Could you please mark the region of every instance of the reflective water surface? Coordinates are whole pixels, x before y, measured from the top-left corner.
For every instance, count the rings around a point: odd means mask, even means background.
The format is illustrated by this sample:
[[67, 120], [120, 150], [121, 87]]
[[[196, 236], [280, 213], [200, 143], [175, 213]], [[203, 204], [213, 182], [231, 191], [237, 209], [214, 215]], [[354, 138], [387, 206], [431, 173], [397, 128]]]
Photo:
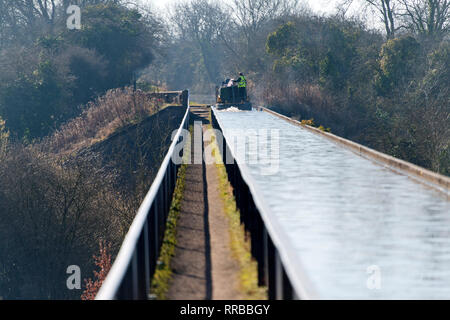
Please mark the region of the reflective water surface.
[[[277, 174], [267, 175], [261, 174], [261, 164], [247, 163], [250, 172], [267, 202], [293, 245], [298, 256], [320, 297], [327, 299], [450, 299], [450, 206], [446, 195], [362, 157], [324, 138], [269, 114], [264, 112], [219, 112], [218, 116], [225, 129], [225, 137], [230, 129], [279, 129], [279, 142], [280, 166]], [[258, 157], [264, 157], [266, 152], [250, 151], [246, 153], [258, 152]]]

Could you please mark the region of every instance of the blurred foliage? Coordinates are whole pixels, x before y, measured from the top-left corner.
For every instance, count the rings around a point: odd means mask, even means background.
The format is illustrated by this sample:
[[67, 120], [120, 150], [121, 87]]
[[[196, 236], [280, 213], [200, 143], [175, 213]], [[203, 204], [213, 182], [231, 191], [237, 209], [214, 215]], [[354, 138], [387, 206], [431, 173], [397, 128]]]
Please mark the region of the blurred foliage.
[[0, 159], [1, 161], [6, 154], [6, 153], [9, 141], [9, 133], [6, 128], [5, 123], [5, 122], [0, 116]]
[[[117, 179], [115, 171], [107, 172], [81, 160], [71, 165], [54, 155], [63, 150], [70, 153], [110, 136], [120, 127], [156, 111], [141, 91], [131, 94], [130, 89], [110, 91], [102, 97], [109, 89], [128, 86], [138, 78], [138, 88], [143, 90], [174, 89], [190, 89], [192, 93], [213, 94], [217, 82], [244, 72], [248, 80], [250, 97], [254, 103], [267, 105], [306, 124], [320, 124], [319, 129], [327, 132], [330, 126], [336, 134], [443, 174], [450, 175], [450, 49], [448, 27], [448, 11], [418, 11], [418, 18], [438, 24], [429, 23], [425, 29], [410, 23], [387, 35], [367, 28], [365, 22], [344, 15], [316, 16], [293, 0], [232, 0], [226, 6], [215, 0], [189, 0], [175, 3], [165, 22], [150, 10], [133, 6], [131, 1], [109, 0], [74, 0], [82, 9], [82, 29], [67, 31], [65, 6], [70, 2], [45, 0], [48, 10], [37, 7], [37, 1], [0, 0], [0, 243], [0, 291], [3, 297], [44, 298], [78, 296], [65, 290], [65, 266], [61, 262], [73, 261], [91, 271], [95, 267], [91, 254], [97, 251], [97, 241], [104, 240], [117, 245], [141, 200], [136, 194], [143, 195], [148, 190], [147, 167], [133, 174], [138, 183], [131, 198], [123, 198], [112, 185]], [[245, 274], [243, 281], [251, 294], [259, 294], [254, 275], [255, 269], [244, 243], [233, 201], [224, 185], [223, 191], [234, 227], [236, 250]], [[440, 1], [414, 1], [418, 10]], [[139, 140], [159, 143], [161, 136], [149, 140], [148, 131]]]
[[136, 9], [132, 9], [114, 2], [107, 2], [83, 7], [82, 30], [69, 30], [65, 28], [65, 20], [54, 26], [56, 30], [38, 35], [27, 43], [18, 45], [11, 45], [0, 51], [0, 64], [6, 67], [0, 75], [0, 113], [13, 137], [28, 143], [36, 139], [47, 135], [63, 123], [81, 113], [80, 106], [112, 88], [123, 87], [132, 83], [138, 71], [152, 62], [157, 40], [161, 33], [159, 22], [150, 15], [143, 15]]
[[403, 38], [397, 38], [389, 40], [382, 46], [380, 54], [379, 67], [375, 80], [378, 93], [382, 95], [392, 91], [392, 89], [400, 85], [400, 82], [410, 80], [414, 75], [415, 66], [419, 61], [419, 53], [420, 45], [411, 35]]
[[83, 20], [82, 29], [78, 32], [67, 32], [67, 37], [72, 43], [76, 43], [81, 46], [93, 50], [98, 53], [101, 57], [107, 61], [106, 74], [108, 81], [108, 88], [120, 87], [129, 84], [133, 77], [134, 72], [150, 64], [153, 58], [151, 47], [155, 42], [150, 27], [146, 24], [138, 10], [132, 10], [125, 7], [109, 4], [101, 4], [94, 6], [89, 6], [83, 12]]
[[337, 17], [325, 18], [301, 16], [281, 25], [268, 35], [266, 45], [267, 53], [274, 57], [272, 79], [277, 79], [264, 89], [265, 103], [274, 105], [276, 109], [291, 116], [305, 119], [314, 118], [325, 127], [332, 127], [337, 134], [359, 142], [386, 153], [441, 173], [449, 175], [450, 160], [449, 156], [450, 132], [449, 64], [450, 60], [448, 40], [418, 37], [412, 34], [405, 34], [385, 41], [378, 33], [368, 30], [357, 21], [351, 21]]

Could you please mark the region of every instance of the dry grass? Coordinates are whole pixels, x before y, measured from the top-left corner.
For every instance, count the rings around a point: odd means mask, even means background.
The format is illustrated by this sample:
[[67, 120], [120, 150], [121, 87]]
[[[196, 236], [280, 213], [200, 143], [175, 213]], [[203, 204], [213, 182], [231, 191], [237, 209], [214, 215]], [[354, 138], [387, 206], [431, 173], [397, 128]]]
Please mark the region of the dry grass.
[[[188, 158], [191, 153], [191, 147], [188, 143], [184, 151], [184, 164], [182, 164], [178, 172], [178, 176], [166, 225], [163, 242], [158, 260], [157, 268], [151, 282], [151, 294], [153, 299], [162, 300], [166, 300], [166, 295], [169, 289], [169, 285], [172, 275], [171, 261], [174, 256], [177, 242], [177, 225], [181, 209], [181, 204], [184, 197], [186, 171]], [[190, 133], [193, 134], [193, 126], [190, 126]]]
[[155, 113], [161, 109], [161, 105], [159, 101], [148, 96], [145, 92], [138, 90], [135, 92], [130, 88], [109, 90], [105, 95], [88, 104], [84, 112], [78, 117], [63, 125], [52, 135], [45, 139], [40, 145], [45, 152], [64, 154], [71, 153], [80, 149], [91, 145], [96, 142], [104, 140], [120, 128], [131, 123], [137, 123], [146, 117]]
[[79, 292], [67, 290], [65, 283], [66, 277], [65, 269], [70, 265], [77, 264], [86, 272], [94, 268], [91, 257], [97, 251], [96, 244], [101, 238], [113, 244], [114, 253], [117, 251], [123, 235], [121, 231], [122, 221], [125, 214], [121, 200], [113, 186], [114, 175], [101, 168], [97, 168], [90, 163], [79, 159], [70, 166], [63, 166], [52, 158], [38, 152], [32, 148], [14, 144], [8, 148], [8, 153], [0, 163], [0, 242], [5, 245], [0, 247], [0, 287], [12, 289], [3, 290], [2, 295], [7, 299], [75, 299], [79, 297]]
[[[92, 257], [98, 250], [97, 243], [102, 239], [112, 244], [112, 256], [116, 254], [134, 216], [153, 179], [153, 171], [159, 163], [160, 155], [170, 134], [169, 126], [157, 117], [150, 131], [143, 128], [136, 129], [135, 142], [139, 145], [134, 153], [123, 148], [120, 159], [131, 159], [137, 167], [121, 166], [123, 162], [112, 162], [113, 167], [104, 165], [100, 158], [88, 156], [67, 157], [96, 142], [107, 138], [128, 124], [139, 123], [165, 106], [140, 90], [134, 92], [128, 88], [112, 90], [88, 105], [81, 116], [65, 124], [56, 132], [39, 143], [25, 146], [19, 143], [11, 143], [3, 122], [0, 118], [0, 242], [9, 244], [0, 248], [0, 270], [0, 287], [12, 288], [3, 298], [19, 298], [44, 299], [51, 298], [78, 299], [80, 292], [66, 290], [66, 266], [73, 264], [80, 266], [85, 274], [95, 267]], [[119, 184], [121, 171], [131, 180], [130, 184]], [[154, 145], [146, 140], [156, 140]], [[150, 147], [149, 153], [142, 151]]]
[[333, 110], [334, 107], [332, 99], [321, 91], [318, 85], [304, 84], [297, 84], [281, 85], [273, 84], [272, 86], [264, 88], [263, 95], [265, 104], [276, 106], [282, 109], [286, 112], [293, 115], [301, 115], [305, 117], [311, 117], [312, 108], [322, 111], [326, 114]]

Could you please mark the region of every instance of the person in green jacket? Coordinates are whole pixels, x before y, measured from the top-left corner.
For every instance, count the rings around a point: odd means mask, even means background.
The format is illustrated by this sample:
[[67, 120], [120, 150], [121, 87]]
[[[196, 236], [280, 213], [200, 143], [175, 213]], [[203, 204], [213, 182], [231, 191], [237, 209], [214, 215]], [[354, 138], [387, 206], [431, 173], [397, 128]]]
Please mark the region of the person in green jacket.
[[241, 72], [240, 71], [238, 79], [236, 81], [238, 85], [239, 96], [241, 100], [247, 101], [247, 91], [246, 89], [247, 85], [247, 80], [243, 73]]

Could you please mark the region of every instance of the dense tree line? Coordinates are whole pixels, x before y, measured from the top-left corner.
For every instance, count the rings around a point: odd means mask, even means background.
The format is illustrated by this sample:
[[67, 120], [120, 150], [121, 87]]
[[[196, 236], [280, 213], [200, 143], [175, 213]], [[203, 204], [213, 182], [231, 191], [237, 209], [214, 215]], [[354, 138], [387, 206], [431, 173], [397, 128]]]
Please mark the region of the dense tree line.
[[[304, 119], [314, 118], [316, 123], [330, 128], [335, 133], [381, 151], [447, 175], [450, 174], [450, 112], [449, 89], [449, 30], [450, 2], [445, 0], [343, 0], [334, 16], [318, 16], [294, 1], [272, 0], [235, 0], [226, 5], [214, 0], [190, 0], [177, 3], [167, 21], [172, 28], [170, 40], [165, 45], [165, 54], [158, 56], [159, 64], [147, 71], [146, 78], [165, 83], [170, 87], [188, 87], [197, 92], [212, 94], [222, 79], [235, 76], [240, 70], [248, 75], [253, 101], [273, 107], [291, 116]], [[371, 29], [364, 18], [373, 14], [380, 22], [380, 28]], [[359, 17], [350, 15], [349, 6], [356, 6], [364, 15]]]
[[[144, 93], [130, 89], [108, 90], [112, 88], [128, 86], [139, 70], [151, 63], [160, 41], [162, 26], [151, 12], [117, 1], [86, 0], [82, 1], [21, 1], [0, 0], [0, 295], [0, 299], [47, 299], [80, 298], [81, 290], [68, 290], [66, 269], [70, 264], [81, 267], [82, 278], [91, 277], [99, 242], [107, 242], [115, 254], [126, 231], [151, 183], [167, 145], [171, 130], [166, 123], [141, 132], [136, 141], [141, 147], [153, 143], [152, 154], [142, 152], [142, 157], [123, 158], [124, 163], [112, 163], [107, 166], [97, 161], [102, 155], [87, 149], [94, 143], [105, 139], [115, 131], [131, 123], [138, 123], [158, 111], [159, 105]], [[69, 30], [66, 26], [68, 4], [78, 4], [82, 10], [82, 26], [80, 30]], [[130, 178], [127, 185], [118, 177], [122, 175]]]
[[154, 52], [160, 37], [161, 27], [157, 19], [149, 13], [121, 5], [119, 1], [71, 1], [70, 4], [78, 3], [82, 10], [82, 28], [78, 30], [69, 30], [66, 26], [68, 1], [15, 1], [1, 0], [0, 37], [0, 114], [13, 136], [28, 141], [47, 135], [64, 122], [80, 113], [80, 106], [111, 88], [121, 87], [130, 84], [135, 72], [149, 64], [153, 59]]
[[[107, 245], [110, 249], [109, 253], [115, 255], [129, 227], [155, 176], [168, 148], [172, 131], [177, 127], [184, 113], [180, 107], [178, 114], [167, 109], [160, 114], [158, 103], [143, 92], [129, 88], [113, 90], [92, 102], [82, 115], [65, 124], [53, 134], [37, 143], [29, 144], [14, 143], [5, 128], [4, 121], [0, 122], [0, 297], [4, 299], [79, 299], [82, 291], [69, 289], [66, 285], [68, 267], [74, 265], [80, 268], [82, 280], [91, 277], [95, 266], [93, 257], [98, 251], [99, 243]], [[121, 129], [123, 134], [113, 135]]]
[[[268, 52], [277, 57], [274, 66], [275, 73], [291, 79], [288, 87], [280, 83], [276, 86], [279, 93], [274, 95], [268, 88], [269, 101], [292, 115], [314, 118], [317, 122], [332, 128], [337, 134], [363, 143], [384, 152], [445, 174], [450, 174], [449, 141], [450, 119], [449, 90], [447, 84], [449, 80], [448, 65], [450, 61], [448, 40], [439, 41], [417, 38], [407, 34], [385, 41], [378, 35], [366, 31], [357, 24], [339, 20], [319, 21], [307, 18], [283, 25], [269, 36], [267, 44]], [[317, 22], [322, 28], [310, 30], [308, 36], [304, 32], [306, 25], [310, 26]], [[281, 98], [288, 95], [289, 99]]]
[[[295, 0], [178, 0], [164, 15], [130, 1], [111, 0], [0, 0], [0, 243], [0, 297], [74, 298], [76, 294], [61, 290], [66, 275], [61, 266], [72, 260], [79, 264], [93, 267], [92, 255], [101, 239], [117, 245], [126, 230], [122, 217], [129, 223], [152, 178], [145, 176], [124, 194], [117, 187], [115, 172], [76, 158], [79, 147], [91, 144], [130, 122], [136, 122], [155, 111], [156, 106], [139, 91], [143, 109], [136, 108], [136, 91], [116, 89], [105, 94], [109, 89], [128, 86], [138, 76], [141, 88], [191, 89], [193, 93], [213, 94], [217, 84], [241, 71], [247, 74], [251, 98], [255, 104], [264, 104], [297, 119], [311, 119], [338, 134], [392, 155], [445, 174], [450, 175], [450, 61], [449, 26], [450, 4], [449, 0], [342, 0], [335, 15], [318, 16]], [[82, 9], [81, 29], [70, 30], [66, 27], [67, 7], [73, 3]], [[351, 14], [349, 8], [356, 5], [367, 14], [374, 14], [380, 22], [379, 28], [369, 28], [365, 20]], [[138, 181], [143, 171], [136, 170], [134, 178]], [[148, 101], [151, 112], [144, 110]], [[148, 173], [152, 168], [142, 167]]]
[[[47, 135], [64, 122], [80, 113], [80, 106], [109, 89], [128, 85], [137, 74], [148, 83], [173, 89], [188, 88], [197, 93], [214, 93], [215, 85], [243, 70], [249, 77], [253, 100], [277, 107], [297, 117], [311, 117], [339, 134], [391, 154], [443, 173], [449, 173], [448, 128], [448, 55], [450, 3], [446, 0], [342, 0], [336, 16], [317, 16], [294, 0], [235, 0], [225, 3], [213, 0], [188, 0], [175, 2], [164, 17], [152, 11], [117, 0], [85, 0], [74, 1], [83, 9], [82, 30], [67, 30], [66, 25], [68, 1], [16, 1], [0, 0], [0, 117], [5, 121], [12, 137], [27, 141]], [[365, 14], [374, 14], [381, 23], [380, 30], [370, 30], [364, 20], [347, 14], [349, 5], [359, 5]]]

